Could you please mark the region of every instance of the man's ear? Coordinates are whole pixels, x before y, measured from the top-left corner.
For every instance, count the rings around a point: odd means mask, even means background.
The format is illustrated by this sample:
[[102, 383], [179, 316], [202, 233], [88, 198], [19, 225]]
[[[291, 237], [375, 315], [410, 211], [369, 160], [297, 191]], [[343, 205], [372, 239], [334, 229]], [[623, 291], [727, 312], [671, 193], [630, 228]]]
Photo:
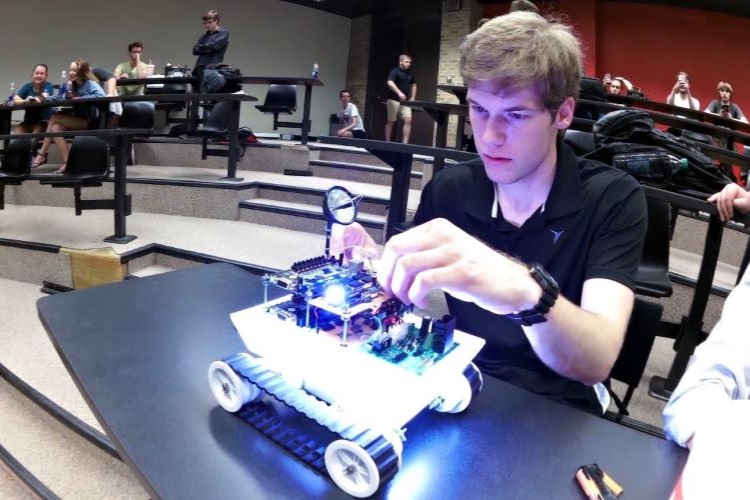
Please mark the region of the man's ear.
[[571, 96], [566, 99], [563, 102], [559, 107], [553, 120], [555, 126], [560, 129], [567, 129], [571, 125], [574, 115], [575, 99]]

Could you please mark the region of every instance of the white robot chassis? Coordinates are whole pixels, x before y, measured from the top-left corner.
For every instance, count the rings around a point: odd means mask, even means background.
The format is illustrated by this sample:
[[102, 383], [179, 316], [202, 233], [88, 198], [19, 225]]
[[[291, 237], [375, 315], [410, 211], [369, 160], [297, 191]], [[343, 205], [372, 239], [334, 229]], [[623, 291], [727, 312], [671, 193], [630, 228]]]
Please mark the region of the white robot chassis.
[[[248, 351], [211, 363], [208, 373], [210, 387], [219, 404], [226, 410], [236, 414], [278, 443], [315, 470], [328, 475], [346, 493], [359, 498], [369, 497], [398, 472], [401, 463], [405, 425], [426, 408], [453, 413], [463, 411], [482, 387], [482, 376], [472, 361], [484, 344], [483, 339], [455, 330], [455, 318], [448, 316], [438, 319], [416, 316], [398, 299], [387, 297], [371, 272], [360, 262], [343, 263], [341, 258], [323, 256], [294, 264], [290, 270], [263, 277], [265, 288], [272, 284], [291, 291], [290, 295], [265, 303], [232, 314], [231, 318]], [[265, 397], [274, 398], [336, 436], [326, 444], [301, 434], [268, 411], [261, 401]], [[329, 217], [343, 206], [356, 213], [356, 199], [342, 188], [329, 189], [324, 207]]]

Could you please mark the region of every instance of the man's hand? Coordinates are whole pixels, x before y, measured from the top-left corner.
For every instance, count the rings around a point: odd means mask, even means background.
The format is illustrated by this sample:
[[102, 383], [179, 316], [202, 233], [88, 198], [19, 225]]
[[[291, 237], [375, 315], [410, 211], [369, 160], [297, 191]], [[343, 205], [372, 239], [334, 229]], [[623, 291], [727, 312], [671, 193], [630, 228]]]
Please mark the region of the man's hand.
[[672, 92], [674, 94], [679, 93], [680, 89], [681, 91], [682, 86], [681, 82], [677, 81], [673, 87]]
[[122, 72], [118, 78], [122, 80], [124, 79], [128, 79], [129, 77], [129, 75], [127, 73], [123, 72], [123, 74]]
[[401, 92], [399, 92], [399, 99], [402, 103], [403, 102], [407, 101], [407, 96]]
[[533, 307], [541, 295], [541, 289], [531, 277], [526, 266], [498, 252], [461, 230], [445, 219], [435, 219], [392, 238], [387, 244], [378, 267], [378, 279], [385, 289], [406, 303], [413, 303], [420, 307], [426, 307], [426, 296], [432, 290], [441, 289], [461, 300], [473, 302], [483, 308], [495, 313], [504, 314]]
[[361, 258], [365, 256], [370, 259], [375, 260], [380, 257], [380, 250], [374, 240], [367, 232], [361, 224], [355, 222], [349, 225], [333, 224], [331, 232], [330, 251], [330, 255], [335, 256], [344, 254], [344, 259], [348, 261], [354, 258]]
[[745, 189], [738, 185], [733, 183], [728, 185], [721, 191], [709, 197], [707, 201], [716, 204], [721, 220], [725, 222], [732, 218], [735, 209], [746, 215], [750, 210], [750, 194]]

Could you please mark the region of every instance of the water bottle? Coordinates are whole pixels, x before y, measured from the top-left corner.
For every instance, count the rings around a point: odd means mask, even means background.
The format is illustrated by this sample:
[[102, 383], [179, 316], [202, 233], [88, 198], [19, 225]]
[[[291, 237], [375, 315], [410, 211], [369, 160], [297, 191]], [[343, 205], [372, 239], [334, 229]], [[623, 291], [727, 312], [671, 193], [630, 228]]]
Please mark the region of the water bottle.
[[67, 90], [67, 75], [66, 71], [63, 70], [61, 73], [61, 78], [59, 88], [59, 96], [63, 98], [64, 98]]
[[7, 105], [11, 107], [14, 103], [15, 89], [15, 83], [11, 82], [9, 91], [9, 95], [7, 99]]
[[317, 62], [315, 62], [313, 66], [312, 72], [311, 74], [312, 78], [317, 79], [319, 78], [319, 66]]
[[689, 161], [685, 158], [679, 158], [666, 152], [656, 152], [643, 152], [621, 153], [613, 156], [613, 166], [630, 174], [637, 178], [646, 179], [657, 179], [662, 180], [681, 170], [687, 169]]

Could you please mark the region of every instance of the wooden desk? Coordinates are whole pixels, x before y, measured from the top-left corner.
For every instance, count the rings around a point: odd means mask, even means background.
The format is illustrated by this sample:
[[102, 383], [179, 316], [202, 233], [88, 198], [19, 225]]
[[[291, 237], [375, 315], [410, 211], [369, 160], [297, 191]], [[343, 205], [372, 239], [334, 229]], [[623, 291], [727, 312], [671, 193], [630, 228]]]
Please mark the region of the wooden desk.
[[[237, 77], [226, 77], [227, 83], [236, 83], [242, 85], [268, 85], [272, 84], [289, 85], [303, 85], [305, 88], [301, 136], [301, 143], [306, 145], [308, 141], [310, 129], [310, 115], [311, 107], [312, 87], [317, 86], [323, 86], [324, 84], [321, 80], [308, 77], [266, 76], [241, 76]], [[160, 77], [156, 78], [149, 78], [118, 80], [117, 85], [121, 85], [179, 83], [188, 83], [195, 85], [198, 80], [194, 77]], [[202, 95], [200, 99], [205, 99]]]
[[[11, 117], [14, 110], [20, 110], [49, 107], [62, 107], [80, 105], [91, 105], [99, 109], [99, 129], [106, 129], [107, 113], [111, 102], [149, 101], [170, 102], [188, 102], [195, 99], [195, 94], [148, 94], [146, 95], [95, 97], [82, 99], [50, 100], [40, 103], [28, 103], [18, 104], [10, 107], [4, 106], [0, 107], [0, 134], [10, 134]], [[219, 101], [223, 100], [233, 102], [232, 115], [229, 120], [228, 137], [228, 149], [225, 154], [227, 158], [227, 176], [223, 180], [240, 181], [244, 179], [236, 177], [237, 165], [239, 158], [239, 139], [238, 135], [241, 103], [257, 101], [256, 97], [244, 94], [220, 94], [200, 94], [201, 99], [213, 101]], [[130, 84], [151, 79], [130, 79]], [[204, 139], [204, 151], [206, 145], [207, 139]]]
[[[463, 123], [464, 117], [468, 115], [468, 106], [460, 104], [441, 103], [430, 101], [409, 101], [401, 103], [402, 105], [413, 108], [421, 109], [429, 114], [437, 124], [437, 128], [435, 136], [435, 148], [447, 148], [447, 128], [450, 115], [455, 115], [459, 117], [459, 122]], [[443, 158], [435, 158], [434, 169], [436, 173], [444, 167], [444, 162]], [[457, 129], [456, 149], [461, 149], [463, 133], [463, 127], [461, 128], [460, 136]]]
[[[39, 316], [72, 378], [126, 463], [131, 467], [152, 498], [349, 498], [328, 479], [317, 474], [240, 419], [217, 406], [206, 380], [209, 363], [244, 349], [228, 314], [263, 301], [261, 277], [228, 264], [214, 264], [41, 298], [38, 302]], [[686, 460], [687, 452], [671, 443], [523, 391], [491, 377], [485, 377], [483, 390], [465, 413], [454, 415], [425, 411], [409, 424], [400, 473], [375, 496], [379, 498], [513, 498], [579, 500], [583, 496], [573, 476], [578, 465], [596, 462], [624, 487], [627, 499], [667, 498]]]
[[466, 104], [466, 99], [468, 88], [462, 85], [438, 84], [437, 89], [445, 92], [450, 93], [457, 97], [459, 104]]

